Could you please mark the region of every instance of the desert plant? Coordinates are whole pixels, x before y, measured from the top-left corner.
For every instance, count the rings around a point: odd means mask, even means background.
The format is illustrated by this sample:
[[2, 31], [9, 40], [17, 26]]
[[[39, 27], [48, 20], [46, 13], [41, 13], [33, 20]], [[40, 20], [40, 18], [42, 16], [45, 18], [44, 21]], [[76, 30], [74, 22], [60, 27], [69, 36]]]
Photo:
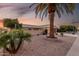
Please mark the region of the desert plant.
[[15, 30], [11, 30], [9, 33], [8, 31], [6, 32], [7, 31], [1, 32], [0, 33], [0, 48], [3, 48], [7, 51], [12, 55], [16, 54], [19, 49], [21, 45], [24, 40], [29, 41], [30, 41], [29, 37], [30, 39], [31, 35], [25, 31], [21, 29], [13, 29]]

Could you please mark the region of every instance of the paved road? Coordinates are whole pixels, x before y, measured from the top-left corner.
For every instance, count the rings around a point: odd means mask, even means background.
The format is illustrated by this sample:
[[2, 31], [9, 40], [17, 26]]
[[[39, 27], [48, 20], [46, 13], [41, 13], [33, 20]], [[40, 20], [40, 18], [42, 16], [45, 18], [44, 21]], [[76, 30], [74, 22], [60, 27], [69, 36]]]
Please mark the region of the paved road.
[[77, 33], [78, 36], [77, 37], [71, 48], [67, 54], [67, 56], [79, 56], [79, 33]]

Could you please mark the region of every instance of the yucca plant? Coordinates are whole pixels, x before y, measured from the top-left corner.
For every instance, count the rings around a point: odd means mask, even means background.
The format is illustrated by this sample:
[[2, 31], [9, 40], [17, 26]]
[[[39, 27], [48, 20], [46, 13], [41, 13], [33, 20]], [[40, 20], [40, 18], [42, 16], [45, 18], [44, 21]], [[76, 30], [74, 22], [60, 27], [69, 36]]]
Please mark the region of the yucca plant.
[[21, 29], [14, 29], [12, 30], [8, 32], [9, 31], [5, 32], [7, 31], [1, 32], [0, 33], [0, 47], [5, 49], [7, 51], [12, 55], [16, 54], [19, 49], [21, 45], [24, 40], [29, 41], [30, 41], [29, 37], [30, 39], [31, 35], [25, 31]]

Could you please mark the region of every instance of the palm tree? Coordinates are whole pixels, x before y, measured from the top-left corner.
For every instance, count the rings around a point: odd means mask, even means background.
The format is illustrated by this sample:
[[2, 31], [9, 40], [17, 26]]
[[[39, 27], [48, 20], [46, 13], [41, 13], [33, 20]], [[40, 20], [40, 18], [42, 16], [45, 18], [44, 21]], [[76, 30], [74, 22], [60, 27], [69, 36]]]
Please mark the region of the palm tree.
[[[64, 3], [63, 5], [62, 3], [39, 3], [39, 4], [32, 4], [32, 5], [30, 5], [30, 9], [32, 6], [35, 6], [34, 10], [35, 9], [35, 12], [37, 17], [39, 15], [41, 18], [43, 20], [44, 17], [46, 17], [48, 15], [49, 18], [49, 21], [50, 21], [50, 33], [49, 33], [49, 36], [50, 38], [54, 38], [55, 36], [54, 36], [54, 17], [55, 17], [55, 12], [58, 14], [59, 17], [61, 17], [61, 12], [63, 14], [63, 13], [67, 13], [67, 14], [73, 14], [73, 12], [75, 8], [75, 4], [70, 3], [69, 5], [68, 3]], [[36, 5], [36, 6], [35, 5]]]

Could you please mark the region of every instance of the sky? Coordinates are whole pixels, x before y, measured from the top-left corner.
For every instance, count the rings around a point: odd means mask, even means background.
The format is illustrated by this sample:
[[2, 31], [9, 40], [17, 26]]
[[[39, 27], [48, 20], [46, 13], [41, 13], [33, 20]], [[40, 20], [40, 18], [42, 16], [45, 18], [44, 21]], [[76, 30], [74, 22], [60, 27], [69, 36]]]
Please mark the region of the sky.
[[[32, 4], [26, 3], [0, 3], [0, 19], [7, 18], [18, 18], [20, 22], [21, 23], [35, 25], [44, 25], [49, 24], [49, 20], [48, 17], [44, 18], [44, 19], [42, 22], [41, 20], [38, 16], [38, 18], [35, 18], [35, 13], [32, 6], [32, 8], [30, 8], [28, 7]], [[56, 13], [55, 16], [55, 24], [56, 26], [67, 23], [75, 22], [79, 22], [79, 4], [76, 4], [76, 8], [77, 7], [74, 12], [74, 15], [65, 15], [67, 14], [62, 15], [61, 19], [60, 17], [59, 19]]]

